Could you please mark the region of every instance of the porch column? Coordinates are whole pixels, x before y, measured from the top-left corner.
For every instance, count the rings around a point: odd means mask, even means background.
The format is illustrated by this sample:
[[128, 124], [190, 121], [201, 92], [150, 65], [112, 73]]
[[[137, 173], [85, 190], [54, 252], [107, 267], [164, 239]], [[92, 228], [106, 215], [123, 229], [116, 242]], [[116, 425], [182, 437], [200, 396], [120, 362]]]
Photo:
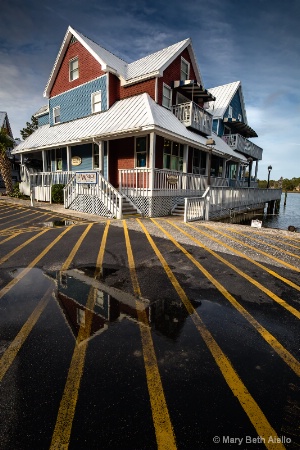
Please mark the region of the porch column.
[[72, 169], [71, 164], [71, 147], [69, 146], [68, 145], [66, 149], [67, 155], [67, 170], [69, 173]]
[[155, 150], [156, 140], [156, 136], [154, 132], [151, 132], [149, 138], [149, 167], [151, 170], [150, 169], [149, 180], [149, 187], [151, 191], [152, 192], [154, 188], [154, 179], [155, 159]]
[[258, 160], [256, 160], [255, 173], [255, 182], [257, 180], [258, 166]]
[[47, 168], [46, 155], [46, 151], [44, 150], [42, 150], [42, 158], [43, 172], [47, 172]]
[[183, 157], [183, 173], [187, 173], [188, 171], [188, 145], [186, 144], [184, 144]]
[[97, 143], [99, 147], [99, 169], [101, 174], [103, 175], [104, 163], [104, 144], [102, 140], [101, 140], [97, 142]]

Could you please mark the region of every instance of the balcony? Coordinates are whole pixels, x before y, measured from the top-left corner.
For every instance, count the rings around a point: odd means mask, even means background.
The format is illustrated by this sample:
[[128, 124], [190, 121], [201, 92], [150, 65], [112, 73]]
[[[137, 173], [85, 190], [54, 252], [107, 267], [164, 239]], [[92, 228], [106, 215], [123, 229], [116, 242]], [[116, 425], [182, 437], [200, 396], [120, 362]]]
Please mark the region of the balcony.
[[211, 135], [212, 131], [212, 124], [213, 116], [208, 112], [193, 102], [188, 102], [173, 106], [172, 109], [173, 114], [187, 127], [189, 127], [197, 131], [206, 136]]
[[262, 155], [263, 149], [259, 147], [250, 141], [239, 134], [229, 134], [231, 135], [226, 135], [222, 136], [222, 139], [233, 149], [245, 155], [246, 156], [251, 157], [256, 160], [260, 160], [262, 159]]

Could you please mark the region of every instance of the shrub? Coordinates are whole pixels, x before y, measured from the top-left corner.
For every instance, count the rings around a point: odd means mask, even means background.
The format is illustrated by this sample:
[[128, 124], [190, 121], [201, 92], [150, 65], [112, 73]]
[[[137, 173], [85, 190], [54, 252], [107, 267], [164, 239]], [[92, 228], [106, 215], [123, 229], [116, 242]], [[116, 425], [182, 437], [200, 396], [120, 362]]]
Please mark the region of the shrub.
[[13, 186], [13, 190], [11, 196], [12, 197], [23, 199], [28, 199], [28, 196], [26, 196], [20, 192], [19, 187], [19, 183], [15, 183]]
[[53, 203], [63, 203], [64, 201], [64, 197], [63, 190], [65, 186], [64, 184], [56, 184], [52, 186], [51, 194], [51, 198]]

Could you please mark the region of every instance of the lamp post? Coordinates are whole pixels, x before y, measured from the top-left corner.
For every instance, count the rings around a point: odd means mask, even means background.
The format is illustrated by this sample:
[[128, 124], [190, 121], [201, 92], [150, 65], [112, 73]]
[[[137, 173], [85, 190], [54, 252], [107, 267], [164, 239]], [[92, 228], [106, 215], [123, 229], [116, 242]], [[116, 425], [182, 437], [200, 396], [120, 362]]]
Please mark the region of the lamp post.
[[210, 186], [211, 170], [211, 166], [212, 152], [212, 148], [215, 144], [215, 143], [214, 139], [211, 138], [206, 141], [206, 145], [209, 149], [208, 158], [208, 171], [207, 185]]
[[268, 177], [267, 188], [269, 188], [270, 179], [270, 175], [272, 168], [272, 167], [270, 164], [268, 167]]
[[250, 187], [251, 177], [252, 168], [253, 158], [250, 157], [247, 159], [248, 161], [249, 166], [248, 171], [248, 187]]

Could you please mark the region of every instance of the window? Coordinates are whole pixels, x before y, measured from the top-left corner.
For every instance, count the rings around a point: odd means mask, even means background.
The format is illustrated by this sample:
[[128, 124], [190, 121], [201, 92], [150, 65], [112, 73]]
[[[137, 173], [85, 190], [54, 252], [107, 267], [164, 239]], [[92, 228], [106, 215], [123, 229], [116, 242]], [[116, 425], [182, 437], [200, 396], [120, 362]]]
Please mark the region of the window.
[[101, 91], [99, 91], [91, 94], [92, 112], [93, 113], [95, 113], [101, 111]]
[[83, 310], [79, 308], [77, 308], [77, 324], [83, 327], [85, 327], [85, 310]]
[[62, 150], [63, 149], [60, 148], [56, 149], [56, 170], [58, 171], [62, 171], [63, 167], [63, 165]]
[[194, 174], [196, 174], [205, 175], [206, 167], [206, 157], [207, 153], [195, 148], [193, 150], [192, 170]]
[[136, 150], [135, 148], [136, 154], [136, 167], [146, 167], [147, 163], [147, 138], [145, 137], [138, 137], [140, 138], [136, 138]]
[[242, 122], [242, 115], [240, 114], [238, 114], [238, 121]]
[[53, 120], [54, 124], [59, 123], [60, 123], [60, 106], [56, 106], [58, 107], [53, 108]]
[[233, 111], [232, 106], [229, 106], [228, 109], [228, 118], [232, 118]]
[[190, 65], [184, 58], [181, 58], [181, 73], [180, 80], [187, 80], [189, 79]]
[[183, 170], [183, 145], [176, 142], [171, 141], [167, 139], [164, 140], [163, 161], [163, 168], [172, 170], [181, 171]]
[[75, 80], [79, 78], [79, 72], [78, 57], [74, 58], [75, 59], [70, 60], [69, 65], [69, 80], [71, 81]]
[[169, 86], [164, 83], [163, 86], [163, 91], [162, 106], [167, 107], [165, 108], [171, 109], [172, 101], [172, 90]]
[[97, 144], [93, 144], [93, 169], [99, 169], [99, 146]]

